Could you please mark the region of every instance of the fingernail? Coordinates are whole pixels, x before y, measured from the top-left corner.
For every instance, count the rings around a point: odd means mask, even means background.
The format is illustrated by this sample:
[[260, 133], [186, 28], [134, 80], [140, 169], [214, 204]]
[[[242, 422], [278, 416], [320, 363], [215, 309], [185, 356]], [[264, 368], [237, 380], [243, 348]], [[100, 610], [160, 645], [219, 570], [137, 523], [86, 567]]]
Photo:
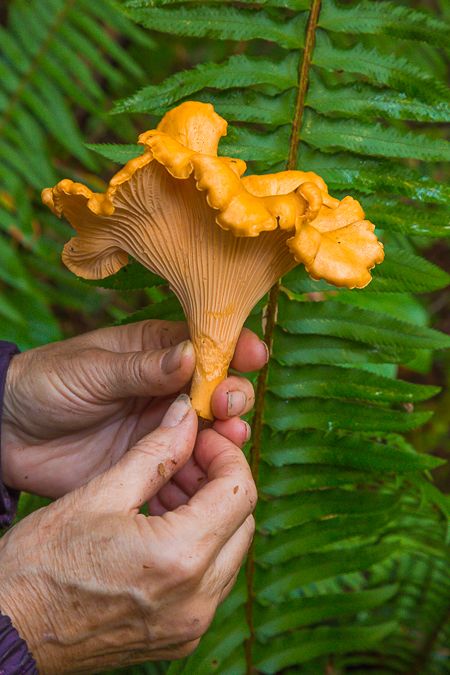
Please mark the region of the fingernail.
[[239, 390], [234, 391], [227, 392], [227, 412], [228, 416], [233, 416], [241, 414], [244, 410], [247, 402], [247, 398], [245, 394]]
[[249, 424], [246, 421], [242, 420], [241, 421], [242, 425], [244, 426], [245, 432], [245, 442], [249, 441], [251, 436], [251, 428]]
[[270, 356], [268, 345], [265, 342], [261, 340], [260, 342], [264, 350], [265, 354], [265, 362], [266, 364], [269, 360]]
[[171, 405], [167, 411], [161, 423], [161, 427], [174, 427], [181, 423], [191, 408], [191, 404], [189, 396], [185, 394], [181, 394]]
[[188, 340], [187, 340], [170, 349], [164, 356], [162, 360], [161, 366], [164, 373], [169, 374], [174, 372], [180, 368], [183, 357], [192, 350], [192, 343]]

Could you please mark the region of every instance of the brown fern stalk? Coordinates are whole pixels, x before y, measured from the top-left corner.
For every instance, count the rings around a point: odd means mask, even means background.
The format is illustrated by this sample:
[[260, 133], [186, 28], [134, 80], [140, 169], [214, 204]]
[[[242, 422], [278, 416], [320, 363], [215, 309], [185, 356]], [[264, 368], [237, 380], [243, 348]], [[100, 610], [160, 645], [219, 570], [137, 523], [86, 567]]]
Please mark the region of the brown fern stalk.
[[[315, 36], [321, 4], [321, 0], [313, 0], [307, 26], [303, 56], [299, 62], [298, 86], [293, 123], [292, 124], [288, 159], [286, 165], [287, 170], [296, 169], [301, 128], [309, 79], [312, 54], [314, 48]], [[260, 456], [263, 426], [264, 403], [267, 386], [269, 367], [269, 361], [260, 372], [257, 383], [255, 399], [255, 406], [252, 424], [252, 444], [250, 450], [250, 465], [255, 482], [258, 488]], [[255, 559], [254, 554], [254, 543], [248, 553], [246, 565], [247, 598], [245, 607], [247, 624], [249, 629], [249, 636], [245, 642], [246, 668], [247, 675], [252, 675], [255, 671], [253, 664], [253, 650], [255, 639], [254, 615], [253, 611], [255, 599], [254, 586]], [[274, 330], [277, 321], [278, 299], [280, 288], [280, 280], [271, 288], [266, 313], [266, 325], [264, 333], [264, 339], [271, 355], [272, 351]]]

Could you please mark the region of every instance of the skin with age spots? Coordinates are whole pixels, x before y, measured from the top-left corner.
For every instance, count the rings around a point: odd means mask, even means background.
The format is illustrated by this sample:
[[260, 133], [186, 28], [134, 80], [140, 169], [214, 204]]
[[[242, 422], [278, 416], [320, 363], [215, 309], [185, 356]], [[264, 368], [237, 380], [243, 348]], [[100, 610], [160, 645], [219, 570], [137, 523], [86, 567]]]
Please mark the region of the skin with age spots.
[[[256, 489], [245, 457], [235, 444], [211, 429], [200, 432], [196, 440], [197, 418], [185, 397], [180, 397], [168, 410], [159, 428], [143, 439], [109, 471], [49, 506], [34, 513], [6, 534], [0, 544], [0, 603], [26, 641], [37, 662], [39, 671], [50, 675], [87, 672], [108, 667], [118, 667], [151, 659], [174, 659], [190, 653], [210, 624], [217, 606], [231, 590], [253, 535], [254, 523], [251, 513], [256, 502]], [[162, 456], [170, 447], [180, 465], [185, 464], [194, 447], [195, 458], [207, 477], [205, 484], [186, 504], [159, 516], [146, 517], [139, 513], [140, 507], [161, 489], [166, 479], [158, 470]]]
[[[174, 396], [187, 387], [195, 367], [195, 358], [185, 322], [144, 321], [120, 327], [102, 329], [68, 340], [29, 351], [14, 357], [8, 370], [2, 424], [2, 476], [7, 486], [49, 497], [59, 497], [112, 466], [144, 435], [157, 427]], [[252, 385], [241, 377], [230, 375], [214, 392], [212, 404], [215, 421], [213, 427], [220, 433], [230, 434], [240, 445], [249, 438], [249, 425], [236, 417], [249, 411], [253, 404], [254, 396]], [[267, 347], [252, 333], [244, 328], [231, 365], [237, 370], [245, 371], [259, 369], [267, 361]], [[229, 407], [230, 394], [235, 402]], [[198, 469], [191, 469], [197, 475]]]
[[[8, 373], [2, 434], [2, 467], [5, 483], [18, 489], [31, 485], [36, 493], [62, 498], [25, 518], [0, 540], [0, 606], [26, 641], [40, 672], [50, 675], [93, 672], [153, 660], [180, 658], [192, 652], [209, 626], [217, 606], [230, 592], [253, 536], [256, 490], [247, 462], [239, 447], [248, 439], [248, 426], [236, 416], [249, 410], [254, 393], [249, 382], [232, 374], [215, 392], [212, 403], [216, 419], [212, 428], [198, 432], [197, 418], [185, 394], [171, 404], [175, 393], [185, 388], [195, 367], [184, 324], [144, 323], [99, 331], [15, 356]], [[266, 359], [266, 348], [255, 335], [245, 330], [236, 349], [233, 365], [241, 370], [261, 368]], [[228, 417], [228, 393], [243, 392], [244, 407]], [[151, 516], [139, 512], [148, 503]]]

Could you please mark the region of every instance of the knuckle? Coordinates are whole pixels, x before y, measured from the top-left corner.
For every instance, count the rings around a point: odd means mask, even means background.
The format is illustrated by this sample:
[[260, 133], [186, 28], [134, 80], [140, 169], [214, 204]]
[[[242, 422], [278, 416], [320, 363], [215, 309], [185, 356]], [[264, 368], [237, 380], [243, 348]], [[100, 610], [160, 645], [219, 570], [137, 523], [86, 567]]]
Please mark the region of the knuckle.
[[141, 352], [135, 352], [129, 356], [128, 365], [128, 370], [130, 373], [133, 380], [138, 383], [145, 382], [148, 377], [148, 373], [149, 357], [145, 358]]
[[183, 631], [183, 641], [185, 640], [188, 642], [199, 640], [207, 631], [212, 621], [215, 612], [211, 610], [204, 610], [199, 613], [197, 608], [196, 614], [189, 613], [189, 619]]
[[176, 654], [173, 658], [183, 658], [188, 656], [192, 654], [198, 646], [200, 642], [200, 638], [196, 638], [198, 639], [191, 640], [185, 643], [178, 646], [176, 650]]
[[162, 457], [167, 451], [167, 445], [160, 441], [150, 436], [140, 440], [137, 444], [133, 446], [133, 452], [139, 453], [156, 457]]
[[200, 555], [195, 555], [191, 550], [188, 555], [184, 550], [169, 560], [168, 564], [173, 576], [174, 581], [178, 585], [189, 584], [198, 585], [205, 574], [207, 566]]
[[145, 328], [146, 330], [148, 340], [158, 349], [167, 348], [173, 346], [179, 341], [177, 334], [182, 332], [182, 329], [186, 326], [185, 322], [178, 322], [162, 320], [150, 320]]
[[252, 513], [257, 503], [258, 498], [258, 494], [257, 489], [255, 483], [252, 479], [248, 479], [244, 487], [245, 493], [249, 501], [250, 511]]

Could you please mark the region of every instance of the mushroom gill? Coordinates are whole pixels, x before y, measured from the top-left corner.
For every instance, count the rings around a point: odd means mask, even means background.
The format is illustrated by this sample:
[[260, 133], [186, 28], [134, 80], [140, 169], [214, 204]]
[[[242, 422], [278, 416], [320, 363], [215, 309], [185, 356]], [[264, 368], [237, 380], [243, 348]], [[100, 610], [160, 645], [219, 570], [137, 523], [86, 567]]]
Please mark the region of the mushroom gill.
[[383, 248], [373, 233], [374, 225], [366, 220], [358, 202], [349, 197], [340, 201], [329, 196], [326, 185], [320, 177], [310, 172], [290, 171], [260, 176], [241, 177], [247, 168], [243, 160], [217, 156], [218, 141], [226, 132], [226, 123], [209, 104], [185, 102], [165, 115], [156, 129], [140, 135], [139, 142], [145, 146], [144, 154], [126, 164], [111, 180], [105, 194], [94, 193], [85, 186], [66, 179], [42, 192], [43, 201], [59, 216], [64, 215], [78, 233], [65, 245], [62, 257], [67, 267], [81, 277], [98, 280], [114, 273], [127, 264], [129, 255], [167, 280], [180, 301], [186, 316], [197, 359], [191, 392], [193, 406], [202, 418], [212, 419], [210, 400], [215, 387], [225, 378], [241, 328], [253, 307], [278, 279], [301, 261], [314, 279], [322, 278], [338, 286], [362, 288], [371, 281], [369, 269], [383, 260]]

